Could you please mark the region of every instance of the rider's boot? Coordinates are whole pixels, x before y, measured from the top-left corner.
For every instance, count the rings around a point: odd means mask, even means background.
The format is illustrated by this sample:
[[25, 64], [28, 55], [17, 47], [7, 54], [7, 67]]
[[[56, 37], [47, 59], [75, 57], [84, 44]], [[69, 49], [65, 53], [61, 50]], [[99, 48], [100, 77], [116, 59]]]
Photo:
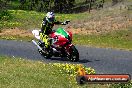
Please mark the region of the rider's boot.
[[43, 43], [40, 39], [38, 42], [38, 44], [40, 47], [44, 47], [44, 41]]

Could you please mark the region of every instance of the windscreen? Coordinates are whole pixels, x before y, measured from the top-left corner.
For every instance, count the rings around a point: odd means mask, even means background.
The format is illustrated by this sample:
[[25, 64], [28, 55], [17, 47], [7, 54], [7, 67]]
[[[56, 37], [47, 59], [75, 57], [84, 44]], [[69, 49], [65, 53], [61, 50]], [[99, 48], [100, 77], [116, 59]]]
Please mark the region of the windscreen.
[[57, 33], [62, 35], [66, 37], [67, 39], [68, 37], [68, 35], [66, 31], [62, 28], [58, 28], [56, 31]]

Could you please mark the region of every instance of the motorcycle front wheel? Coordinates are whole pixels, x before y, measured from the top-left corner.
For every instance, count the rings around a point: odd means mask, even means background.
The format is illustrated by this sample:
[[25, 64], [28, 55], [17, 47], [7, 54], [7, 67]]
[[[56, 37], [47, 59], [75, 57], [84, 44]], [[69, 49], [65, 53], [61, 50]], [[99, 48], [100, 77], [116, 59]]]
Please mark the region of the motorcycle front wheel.
[[75, 46], [71, 46], [70, 51], [70, 55], [68, 55], [68, 58], [71, 60], [69, 61], [75, 62], [79, 61], [79, 53]]

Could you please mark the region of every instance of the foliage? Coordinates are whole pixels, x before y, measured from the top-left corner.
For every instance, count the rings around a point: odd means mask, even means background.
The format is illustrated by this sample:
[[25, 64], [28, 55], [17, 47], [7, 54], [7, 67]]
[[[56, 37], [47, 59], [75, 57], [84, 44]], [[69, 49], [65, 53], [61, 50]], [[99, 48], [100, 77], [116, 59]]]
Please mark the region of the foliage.
[[3, 21], [11, 20], [13, 17], [7, 10], [2, 10], [4, 11], [0, 11], [0, 20]]
[[61, 12], [65, 13], [71, 11], [71, 8], [74, 7], [75, 3], [75, 0], [54, 0], [54, 5], [56, 13], [57, 12], [63, 13]]
[[[1, 67], [0, 74], [0, 84], [2, 88], [31, 88], [29, 87], [36, 88], [53, 88], [51, 87], [58, 88], [131, 88], [132, 86], [132, 82], [130, 82], [127, 84], [120, 84], [122, 83], [116, 84], [102, 84], [104, 85], [98, 84], [90, 84], [82, 85], [77, 85], [75, 78], [76, 77], [72, 74], [74, 73], [67, 73], [68, 70], [63, 70], [66, 68], [70, 70], [71, 72], [71, 68], [76, 68], [78, 67], [78, 63], [77, 65], [73, 64], [69, 64], [53, 63], [47, 63], [40, 61], [35, 61], [27, 60], [20, 58], [4, 56], [0, 56], [0, 69]], [[90, 69], [92, 70], [91, 67]]]
[[129, 30], [124, 30], [116, 31], [104, 34], [96, 35], [95, 34], [91, 35], [79, 35], [75, 34], [73, 37], [73, 41], [75, 44], [84, 45], [91, 46], [96, 47], [94, 46], [98, 47], [111, 48], [123, 49], [132, 50], [132, 34], [131, 36], [132, 31], [131, 29]]
[[[2, 88], [8, 88], [6, 87], [12, 88], [10, 87], [17, 88], [31, 88], [29, 87], [36, 88], [53, 88], [51, 87], [58, 88], [82, 88], [82, 86], [77, 85], [75, 78], [72, 74], [73, 73], [68, 73], [63, 70], [62, 74], [60, 70], [64, 69], [62, 68], [64, 67], [69, 68], [67, 69], [72, 70], [66, 65], [70, 66], [74, 66], [73, 65], [67, 64], [68, 65], [63, 64], [53, 63], [45, 63], [41, 61], [36, 61], [26, 60], [21, 58], [11, 57], [4, 56], [0, 56], [0, 69], [1, 67], [0, 76], [0, 84]], [[74, 65], [75, 67], [78, 65]], [[87, 86], [86, 84], [84, 87], [85, 88], [85, 86]]]
[[6, 28], [11, 28], [18, 27], [22, 29], [34, 28], [37, 27], [35, 26], [40, 27], [43, 17], [43, 14], [34, 12], [35, 11], [28, 12], [30, 11], [16, 10], [8, 10], [7, 12], [9, 13], [9, 17], [8, 15], [5, 17], [12, 18], [10, 19], [0, 21], [0, 27], [1, 29]]
[[[77, 64], [71, 64], [65, 63], [67, 64], [56, 63], [54, 63], [51, 65], [59, 69], [60, 73], [66, 73], [70, 75], [75, 76], [77, 75], [77, 72], [80, 66], [80, 64], [75, 65]], [[85, 70], [87, 74], [95, 74], [95, 70], [90, 67], [88, 68], [82, 65]]]
[[[114, 48], [125, 49], [132, 50], [132, 34], [131, 36], [132, 31], [130, 30], [122, 29], [125, 31], [117, 31], [105, 34], [101, 34], [97, 35], [94, 34], [90, 35], [73, 35], [73, 43], [81, 45], [86, 45], [100, 47], [107, 47]], [[32, 30], [36, 28], [40, 28], [42, 20], [45, 15], [45, 13], [41, 13], [33, 11], [15, 10], [8, 10], [8, 13], [14, 17], [6, 21], [0, 21], [0, 28], [2, 29], [13, 28], [18, 27], [16, 28], [28, 30], [30, 29]], [[71, 20], [71, 23], [76, 24], [74, 25], [79, 26], [80, 24], [80, 22], [85, 23], [87, 22], [87, 20], [83, 21], [82, 20], [92, 16], [88, 13], [80, 13], [78, 14], [56, 14], [56, 19], [60, 21], [69, 20]], [[30, 41], [32, 37], [23, 37], [18, 35], [16, 36], [12, 36], [14, 38], [10, 38], [11, 36], [9, 35], [2, 35], [4, 36], [0, 36], [0, 38], [5, 39], [13, 39], [22, 40], [26, 40]], [[113, 12], [109, 12], [111, 13], [103, 13], [108, 15], [112, 13], [113, 15]], [[78, 29], [71, 29], [74, 31], [78, 31]], [[54, 29], [58, 27], [58, 26], [55, 26]], [[97, 18], [101, 17], [99, 16], [95, 17]], [[83, 26], [84, 28], [86, 26], [84, 24]], [[92, 25], [88, 25], [87, 27], [91, 26]], [[68, 26], [71, 25], [70, 23]], [[123, 23], [123, 22], [124, 21], [120, 22]], [[79, 22], [78, 24], [76, 23]], [[112, 22], [111, 20], [110, 22]], [[60, 26], [62, 25], [58, 25]], [[104, 15], [103, 16], [104, 18]], [[89, 21], [90, 23], [90, 20]], [[101, 27], [100, 28], [101, 30]], [[130, 28], [131, 30], [131, 27]]]
[[112, 84], [111, 83], [110, 88], [132, 88], [132, 81], [131, 81], [127, 83], [124, 83]]
[[[13, 9], [28, 10], [32, 10], [42, 12], [53, 11], [61, 13], [70, 13], [75, 11], [73, 10], [78, 10], [73, 8], [75, 7], [76, 8], [78, 5], [81, 9], [84, 4], [87, 8], [87, 10], [91, 10], [93, 5], [95, 4], [98, 5], [97, 7], [101, 8], [98, 6], [103, 5], [104, 2], [104, 0], [84, 0], [80, 1], [76, 0], [17, 0], [19, 1], [15, 0], [1, 0], [1, 7], [3, 8], [0, 9], [4, 8], [2, 7], [3, 6], [7, 8], [8, 9]], [[99, 3], [102, 2], [103, 2], [103, 3]], [[87, 5], [88, 3], [88, 7]], [[79, 3], [81, 4], [78, 4]]]
[[17, 1], [11, 0], [11, 2], [18, 2], [19, 3], [18, 6], [19, 4], [18, 8], [22, 10], [33, 10], [41, 12], [46, 12], [50, 10], [58, 11], [58, 9], [60, 13], [62, 10], [63, 9], [67, 9], [68, 6], [69, 8], [72, 7], [75, 1], [76, 0], [19, 0], [19, 2]]
[[[17, 27], [21, 29], [30, 29], [37, 28], [41, 28], [42, 19], [43, 19], [46, 13], [44, 13], [33, 11], [17, 10], [9, 10], [6, 12], [10, 15], [8, 17], [12, 19], [4, 20], [0, 21], [0, 29], [11, 28]], [[87, 16], [90, 14], [86, 13], [81, 13], [79, 14], [56, 14], [56, 20], [62, 21], [67, 20], [75, 20], [79, 18], [80, 19], [84, 18], [87, 14]]]
[[0, 0], [0, 10], [4, 10], [7, 6], [7, 4], [10, 2], [7, 0]]

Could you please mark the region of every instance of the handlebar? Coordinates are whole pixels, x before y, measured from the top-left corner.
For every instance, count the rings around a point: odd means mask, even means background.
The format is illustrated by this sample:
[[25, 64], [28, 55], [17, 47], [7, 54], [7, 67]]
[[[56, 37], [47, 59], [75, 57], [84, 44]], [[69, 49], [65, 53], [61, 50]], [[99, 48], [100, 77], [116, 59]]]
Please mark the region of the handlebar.
[[69, 23], [71, 21], [67, 20], [63, 22], [62, 25], [65, 25]]

